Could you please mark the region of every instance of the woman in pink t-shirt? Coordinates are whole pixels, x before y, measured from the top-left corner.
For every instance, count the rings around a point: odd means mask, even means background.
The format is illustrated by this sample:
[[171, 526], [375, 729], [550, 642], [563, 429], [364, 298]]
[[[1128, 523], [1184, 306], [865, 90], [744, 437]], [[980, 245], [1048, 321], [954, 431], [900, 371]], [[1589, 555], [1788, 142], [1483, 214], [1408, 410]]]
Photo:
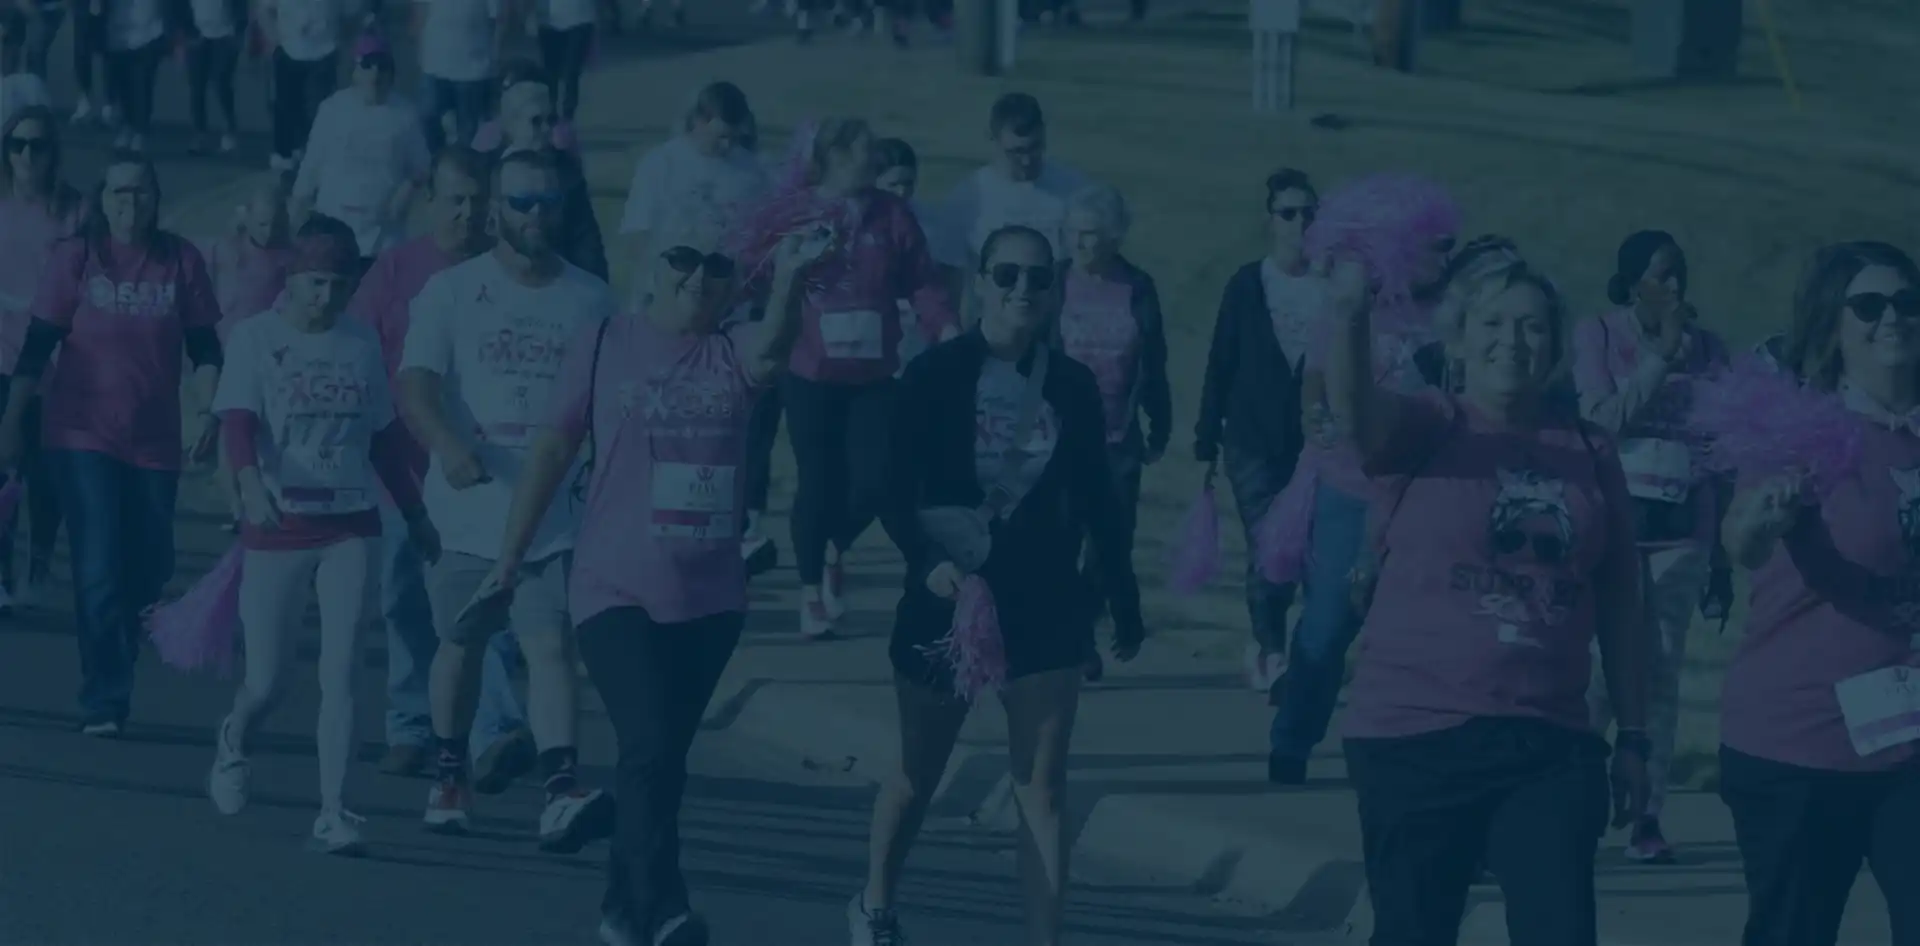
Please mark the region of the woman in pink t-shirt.
[[1521, 262], [1468, 274], [1448, 289], [1436, 321], [1459, 373], [1460, 392], [1402, 393], [1376, 380], [1365, 278], [1358, 264], [1341, 262], [1333, 273], [1334, 334], [1327, 363], [1328, 402], [1342, 418], [1384, 505], [1384, 543], [1344, 722], [1348, 775], [1356, 792], [1377, 943], [1452, 942], [1481, 859], [1501, 881], [1514, 943], [1590, 944], [1595, 940], [1594, 857], [1609, 815], [1608, 746], [1592, 731], [1586, 703], [1593, 641], [1597, 639], [1621, 726], [1614, 757], [1615, 823], [1628, 824], [1646, 805], [1645, 660], [1632, 519], [1621, 467], [1610, 438], [1554, 397], [1570, 327], [1552, 284]]
[[739, 554], [748, 423], [754, 401], [784, 372], [798, 329], [798, 285], [829, 244], [829, 233], [786, 238], [774, 254], [768, 314], [760, 323], [720, 325], [732, 302], [735, 265], [708, 234], [662, 234], [638, 310], [589, 327], [566, 347], [550, 423], [534, 437], [510, 510], [499, 557], [476, 600], [509, 587], [542, 520], [583, 446], [591, 462], [586, 476], [563, 501], [583, 503], [571, 574], [570, 605], [581, 654], [621, 746], [615, 791], [619, 804], [601, 926], [605, 942], [706, 944], [706, 924], [693, 912], [679, 867], [676, 824], [686, 779], [686, 755], [710, 699], [742, 633], [747, 607], [745, 566]]
[[[1773, 442], [1800, 445], [1806, 470], [1842, 466], [1832, 452], [1848, 450], [1843, 469], [1818, 479], [1758, 469], [1743, 470], [1722, 534], [1733, 562], [1752, 571], [1744, 643], [1724, 679], [1720, 784], [1744, 863], [1749, 905], [1745, 944], [1833, 944], [1863, 860], [1884, 892], [1894, 945], [1920, 945], [1920, 681], [1920, 270], [1904, 252], [1881, 243], [1849, 243], [1822, 249], [1800, 286], [1781, 364], [1805, 386], [1802, 396], [1834, 399], [1836, 409], [1822, 426], [1853, 426], [1847, 431], [1800, 430], [1769, 423], [1758, 433]], [[1776, 417], [1821, 417], [1783, 405]]]
[[[73, 234], [85, 216], [84, 199], [63, 177], [58, 118], [46, 107], [28, 107], [11, 114], [0, 133], [0, 260], [0, 377], [11, 373], [30, 320], [30, 308], [56, 242]], [[25, 414], [26, 507], [30, 536], [28, 569], [24, 585], [15, 583], [12, 532], [17, 517], [0, 528], [0, 579], [15, 604], [26, 608], [37, 604], [47, 581], [61, 522], [56, 485], [38, 450], [42, 403], [35, 395]], [[0, 388], [0, 407], [4, 407], [5, 390]]]
[[[37, 292], [0, 427], [0, 469], [18, 470], [27, 398], [44, 383], [45, 408], [41, 441], [61, 492], [78, 601], [76, 627], [81, 653], [82, 732], [105, 737], [121, 735], [129, 712], [142, 611], [157, 601], [173, 570], [173, 521], [183, 454], [182, 355], [192, 362], [198, 403], [208, 403], [219, 373], [218, 307], [201, 253], [189, 241], [158, 227], [160, 188], [151, 160], [132, 152], [116, 152], [108, 158], [96, 211], [76, 237], [57, 243]], [[213, 454], [219, 429], [210, 412], [200, 412], [190, 458], [203, 463]], [[48, 371], [56, 348], [60, 361]]]
[[237, 476], [245, 522], [240, 539], [244, 552], [238, 604], [246, 655], [246, 676], [218, 730], [208, 792], [220, 814], [239, 814], [249, 796], [249, 737], [279, 699], [312, 589], [320, 613], [319, 700], [316, 742], [321, 810], [312, 828], [312, 843], [327, 853], [355, 853], [361, 848], [360, 818], [343, 808], [343, 788], [354, 745], [353, 676], [358, 656], [356, 641], [375, 571], [381, 532], [378, 487], [384, 486], [402, 512], [411, 540], [429, 560], [438, 553], [438, 540], [406, 463], [406, 432], [395, 415], [377, 334], [357, 321], [341, 319], [360, 261], [354, 233], [343, 223], [319, 216], [308, 222], [291, 248], [284, 307], [239, 324], [229, 339], [229, 358], [213, 405], [220, 416], [227, 463]]

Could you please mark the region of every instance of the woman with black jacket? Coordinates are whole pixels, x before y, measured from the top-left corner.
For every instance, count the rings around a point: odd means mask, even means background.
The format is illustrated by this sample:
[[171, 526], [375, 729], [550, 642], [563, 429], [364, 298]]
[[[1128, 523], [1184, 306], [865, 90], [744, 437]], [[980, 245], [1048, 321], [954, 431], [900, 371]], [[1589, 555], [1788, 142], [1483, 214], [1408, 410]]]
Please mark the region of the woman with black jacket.
[[[1266, 179], [1269, 255], [1242, 267], [1228, 282], [1222, 298], [1210, 350], [1195, 435], [1195, 459], [1209, 465], [1209, 479], [1225, 453], [1224, 469], [1246, 533], [1248, 549], [1254, 548], [1254, 528], [1291, 476], [1303, 446], [1300, 401], [1300, 366], [1305, 354], [1308, 321], [1318, 312], [1322, 281], [1307, 273], [1302, 238], [1318, 207], [1318, 195], [1306, 173], [1284, 168]], [[1294, 595], [1293, 587], [1270, 583], [1259, 572], [1256, 555], [1249, 554], [1245, 585], [1253, 639], [1247, 654], [1247, 677], [1253, 689], [1271, 690], [1286, 665], [1286, 615]]]
[[[1115, 622], [1114, 655], [1123, 662], [1136, 655], [1144, 636], [1136, 577], [1125, 554], [1121, 517], [1107, 462], [1105, 418], [1092, 370], [1050, 348], [1058, 308], [1057, 271], [1047, 239], [1032, 228], [1001, 228], [985, 240], [975, 284], [982, 317], [974, 330], [927, 352], [907, 367], [899, 394], [888, 513], [908, 570], [891, 643], [902, 737], [899, 769], [886, 780], [875, 804], [867, 886], [848, 909], [854, 946], [900, 943], [892, 902], [901, 870], [976, 692], [967, 683], [996, 687], [1007, 716], [1015, 797], [1023, 824], [1020, 862], [1031, 946], [1052, 946], [1059, 941], [1068, 841], [1062, 821], [1068, 744], [1102, 591]], [[1082, 547], [1089, 537], [1108, 567], [1098, 592], [1078, 572]], [[966, 618], [983, 600], [991, 619], [970, 624]]]

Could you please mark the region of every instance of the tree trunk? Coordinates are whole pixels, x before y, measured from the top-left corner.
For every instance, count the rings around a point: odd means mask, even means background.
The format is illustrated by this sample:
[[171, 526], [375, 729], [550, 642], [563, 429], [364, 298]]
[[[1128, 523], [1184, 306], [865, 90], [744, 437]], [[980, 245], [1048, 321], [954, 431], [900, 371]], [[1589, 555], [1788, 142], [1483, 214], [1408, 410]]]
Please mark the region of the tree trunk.
[[1635, 68], [1643, 75], [1653, 78], [1678, 79], [1724, 79], [1736, 76], [1743, 25], [1743, 0], [1635, 0], [1632, 12], [1632, 45]]
[[977, 75], [996, 75], [1000, 72], [998, 52], [1000, 26], [998, 20], [1000, 5], [999, 0], [955, 0], [953, 11], [954, 34], [960, 69], [963, 73]]

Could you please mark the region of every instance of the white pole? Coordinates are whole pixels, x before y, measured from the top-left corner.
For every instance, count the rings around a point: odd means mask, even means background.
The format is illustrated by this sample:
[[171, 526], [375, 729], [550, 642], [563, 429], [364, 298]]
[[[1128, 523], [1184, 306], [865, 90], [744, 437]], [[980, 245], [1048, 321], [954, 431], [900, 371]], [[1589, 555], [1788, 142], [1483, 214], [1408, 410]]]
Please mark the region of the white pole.
[[998, 38], [996, 54], [999, 69], [1002, 75], [1011, 73], [1015, 66], [1017, 37], [1020, 22], [1019, 13], [1019, 0], [998, 0]]

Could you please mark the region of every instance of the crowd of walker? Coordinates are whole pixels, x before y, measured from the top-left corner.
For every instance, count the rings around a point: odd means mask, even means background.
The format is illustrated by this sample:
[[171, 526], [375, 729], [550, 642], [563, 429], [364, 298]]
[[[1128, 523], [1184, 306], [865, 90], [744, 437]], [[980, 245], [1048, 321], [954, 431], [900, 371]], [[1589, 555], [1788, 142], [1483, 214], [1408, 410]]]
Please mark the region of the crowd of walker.
[[[798, 635], [823, 639], [844, 619], [844, 554], [877, 522], [906, 561], [890, 649], [901, 735], [898, 764], [874, 801], [869, 878], [847, 907], [855, 946], [903, 944], [895, 889], [971, 704], [991, 692], [1007, 712], [1030, 943], [1060, 942], [1070, 837], [1062, 816], [1079, 691], [1104, 671], [1095, 628], [1112, 626], [1111, 658], [1131, 660], [1146, 640], [1132, 543], [1143, 467], [1164, 460], [1174, 426], [1163, 312], [1153, 279], [1122, 253], [1131, 222], [1123, 195], [1050, 158], [1040, 103], [1009, 93], [987, 117], [992, 158], [940, 200], [919, 201], [914, 149], [850, 117], [808, 122], [779, 159], [763, 159], [746, 95], [726, 81], [701, 90], [677, 135], [639, 160], [612, 251], [601, 241], [571, 127], [594, 4], [546, 4], [547, 64], [496, 61], [492, 0], [423, 2], [423, 108], [397, 95], [389, 44], [330, 0], [268, 2], [261, 12], [275, 70], [273, 174], [241, 207], [231, 231], [201, 246], [158, 227], [162, 186], [144, 149], [158, 0], [107, 0], [107, 48], [122, 130], [100, 180], [78, 188], [62, 169], [62, 121], [45, 100], [9, 104], [0, 131], [0, 357], [7, 372], [0, 457], [28, 524], [26, 568], [3, 562], [12, 608], [42, 601], [59, 527], [68, 528], [84, 734], [114, 738], [130, 723], [134, 668], [146, 639], [182, 666], [243, 654], [243, 680], [215, 730], [207, 793], [223, 815], [247, 807], [251, 737], [282, 691], [307, 603], [319, 599], [318, 850], [346, 854], [378, 842], [345, 804], [354, 744], [352, 676], [364, 601], [378, 600], [388, 637], [385, 774], [427, 776], [426, 827], [459, 834], [475, 801], [536, 770], [546, 789], [537, 843], [561, 854], [611, 840], [600, 935], [607, 944], [707, 943], [680, 870], [677, 828], [690, 742], [744, 628], [748, 582], [779, 559], [765, 522], [774, 436], [784, 418], [798, 475], [791, 518]], [[1660, 826], [1689, 624], [1729, 614], [1735, 567], [1752, 572], [1741, 646], [1724, 679], [1720, 791], [1732, 816], [1750, 897], [1745, 946], [1831, 946], [1863, 863], [1883, 888], [1895, 946], [1920, 945], [1920, 706], [1910, 675], [1920, 661], [1920, 273], [1906, 253], [1879, 242], [1834, 243], [1811, 259], [1782, 334], [1737, 355], [1699, 320], [1681, 245], [1657, 230], [1625, 238], [1601, 314], [1585, 320], [1510, 238], [1465, 236], [1465, 214], [1439, 185], [1408, 174], [1364, 177], [1321, 192], [1306, 172], [1282, 169], [1248, 194], [1269, 245], [1224, 287], [1191, 447], [1207, 488], [1223, 472], [1247, 532], [1248, 684], [1272, 695], [1271, 781], [1296, 786], [1330, 725], [1357, 639], [1342, 728], [1379, 946], [1450, 944], [1482, 870], [1500, 882], [1515, 946], [1595, 944], [1595, 855], [1611, 823], [1636, 861], [1674, 863]], [[236, 550], [186, 597], [156, 608], [173, 573], [173, 518], [183, 467], [215, 462], [234, 505]], [[618, 738], [613, 785], [587, 786], [576, 772], [577, 663], [584, 663]], [[195, 0], [196, 78], [230, 82], [242, 8]], [[12, 9], [0, 17], [7, 72], [46, 53]], [[631, 301], [609, 289], [609, 256], [635, 267]], [[332, 92], [337, 48], [350, 51], [351, 86]]]

